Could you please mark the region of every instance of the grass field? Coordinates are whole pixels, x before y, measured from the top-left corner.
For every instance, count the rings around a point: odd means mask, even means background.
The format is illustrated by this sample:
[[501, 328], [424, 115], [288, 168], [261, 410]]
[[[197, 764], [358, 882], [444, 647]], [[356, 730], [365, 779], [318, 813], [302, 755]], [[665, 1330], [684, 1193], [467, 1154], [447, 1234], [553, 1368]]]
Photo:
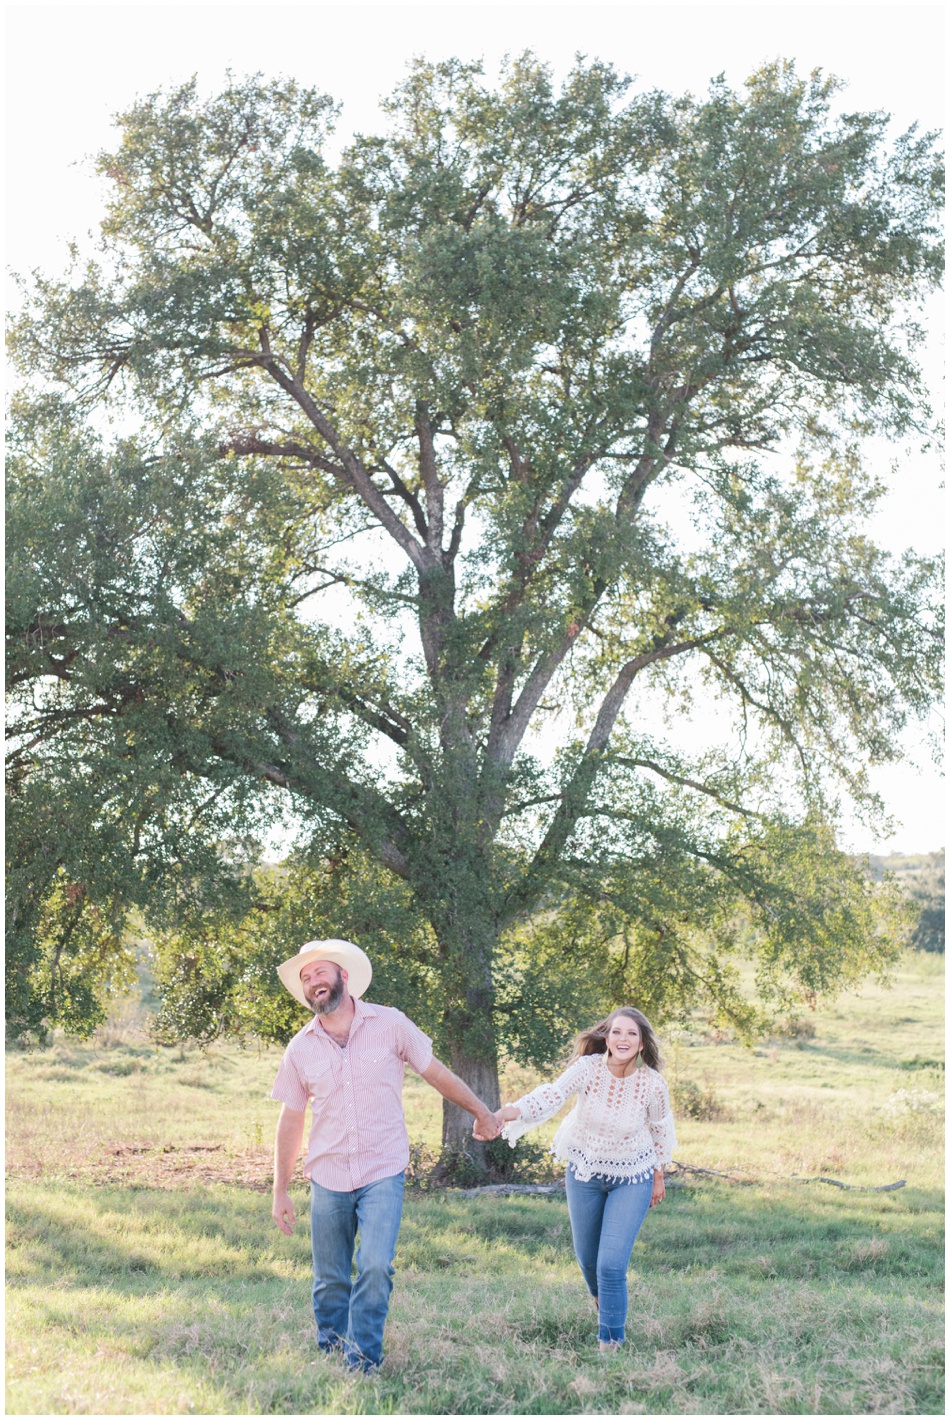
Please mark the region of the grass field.
[[[648, 1219], [633, 1256], [628, 1347], [614, 1358], [597, 1353], [593, 1315], [572, 1256], [566, 1207], [560, 1198], [408, 1196], [383, 1370], [376, 1378], [350, 1377], [336, 1361], [315, 1355], [309, 1306], [309, 1243], [305, 1226], [288, 1240], [268, 1220], [269, 1142], [277, 1108], [267, 1100], [277, 1053], [224, 1048], [205, 1053], [156, 1048], [127, 1030], [8, 1059], [8, 1413], [661, 1414], [942, 1413], [943, 958], [911, 955], [886, 988], [870, 984], [752, 1052], [703, 1034], [680, 1032], [668, 1043], [668, 1074], [680, 1103], [678, 1160], [731, 1175], [738, 1183], [687, 1172]], [[407, 1115], [414, 1143], [432, 1147], [438, 1134], [438, 1098], [419, 1082], [406, 1084]], [[788, 1177], [819, 1175], [866, 1187], [907, 1180], [894, 1192], [848, 1191]], [[532, 1081], [514, 1069], [507, 1083], [513, 1095]]]

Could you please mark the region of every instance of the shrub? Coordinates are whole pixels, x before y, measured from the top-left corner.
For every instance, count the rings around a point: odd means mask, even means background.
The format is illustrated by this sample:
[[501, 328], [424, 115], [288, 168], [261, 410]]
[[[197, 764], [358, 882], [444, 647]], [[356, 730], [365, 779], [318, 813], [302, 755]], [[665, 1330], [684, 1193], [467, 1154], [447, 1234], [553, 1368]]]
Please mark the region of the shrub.
[[780, 1038], [799, 1040], [813, 1039], [816, 1033], [815, 1023], [809, 1018], [789, 1016], [785, 1021], [778, 1024], [775, 1029], [774, 1036]]
[[422, 1191], [437, 1188], [451, 1187], [468, 1188], [486, 1184], [509, 1183], [558, 1183], [563, 1177], [563, 1166], [541, 1145], [520, 1139], [513, 1150], [506, 1141], [499, 1138], [485, 1145], [486, 1170], [475, 1154], [467, 1149], [438, 1152], [423, 1146], [412, 1145], [406, 1175], [409, 1186]]
[[725, 1119], [729, 1112], [710, 1087], [704, 1088], [693, 1081], [680, 1079], [672, 1083], [671, 1090], [671, 1097], [674, 1113], [693, 1119], [709, 1121]]

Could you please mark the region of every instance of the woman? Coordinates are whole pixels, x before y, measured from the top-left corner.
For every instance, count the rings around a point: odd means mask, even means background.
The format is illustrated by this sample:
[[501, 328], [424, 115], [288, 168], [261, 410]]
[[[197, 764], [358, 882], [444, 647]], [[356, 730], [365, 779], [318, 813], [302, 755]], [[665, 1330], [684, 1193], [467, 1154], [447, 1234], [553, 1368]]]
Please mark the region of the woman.
[[632, 1007], [622, 1007], [577, 1037], [569, 1066], [555, 1083], [542, 1085], [512, 1105], [505, 1105], [495, 1114], [511, 1147], [523, 1133], [553, 1116], [573, 1093], [580, 1095], [577, 1104], [561, 1124], [552, 1143], [552, 1152], [567, 1163], [566, 1186], [575, 1253], [599, 1315], [599, 1343], [601, 1352], [615, 1351], [623, 1342], [628, 1301], [626, 1275], [632, 1248], [648, 1209], [665, 1197], [663, 1165], [669, 1163], [676, 1143], [666, 1084], [659, 1072], [660, 1057], [657, 1039], [645, 1015]]

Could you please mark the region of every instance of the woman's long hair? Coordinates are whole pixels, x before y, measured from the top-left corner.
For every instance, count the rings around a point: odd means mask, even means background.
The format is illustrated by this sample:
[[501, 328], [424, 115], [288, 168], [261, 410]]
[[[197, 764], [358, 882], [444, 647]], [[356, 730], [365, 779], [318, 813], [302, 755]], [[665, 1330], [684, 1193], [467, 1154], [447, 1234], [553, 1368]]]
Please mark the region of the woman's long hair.
[[647, 1018], [636, 1008], [624, 1006], [614, 1010], [608, 1017], [580, 1033], [575, 1040], [570, 1061], [592, 1054], [604, 1054], [607, 1050], [607, 1035], [618, 1016], [630, 1017], [638, 1026], [641, 1034], [642, 1063], [658, 1071], [662, 1066], [662, 1058], [656, 1034]]

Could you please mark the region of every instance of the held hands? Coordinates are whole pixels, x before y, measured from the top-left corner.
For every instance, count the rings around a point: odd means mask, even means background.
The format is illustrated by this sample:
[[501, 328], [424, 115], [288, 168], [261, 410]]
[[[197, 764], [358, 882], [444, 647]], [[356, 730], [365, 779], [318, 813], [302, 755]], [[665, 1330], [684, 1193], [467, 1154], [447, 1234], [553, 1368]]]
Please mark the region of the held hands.
[[486, 1111], [485, 1116], [477, 1116], [472, 1135], [477, 1139], [487, 1141], [498, 1137], [504, 1124], [521, 1117], [519, 1108], [511, 1105], [506, 1105], [491, 1113]]
[[476, 1116], [473, 1129], [473, 1136], [476, 1140], [487, 1142], [497, 1138], [500, 1128], [495, 1114], [485, 1109], [483, 1113]]
[[[520, 1118], [520, 1110], [513, 1106], [507, 1105], [500, 1108], [489, 1116], [494, 1132], [490, 1137], [494, 1138], [498, 1137], [504, 1124], [512, 1120]], [[481, 1137], [477, 1131], [478, 1126], [476, 1126], [475, 1138]]]

